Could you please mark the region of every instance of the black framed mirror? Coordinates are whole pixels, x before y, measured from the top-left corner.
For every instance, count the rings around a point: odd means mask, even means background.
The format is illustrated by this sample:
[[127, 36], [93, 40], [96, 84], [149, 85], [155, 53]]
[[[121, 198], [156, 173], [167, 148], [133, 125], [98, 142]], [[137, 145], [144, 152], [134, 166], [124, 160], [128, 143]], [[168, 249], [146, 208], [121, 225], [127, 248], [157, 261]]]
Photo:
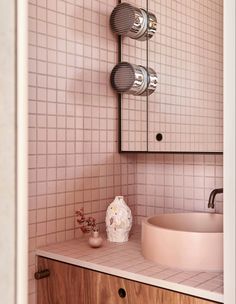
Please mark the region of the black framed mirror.
[[[120, 128], [120, 152], [193, 153], [211, 153], [221, 154], [223, 150], [223, 16], [215, 3], [205, 4], [201, 1], [191, 1], [182, 3], [178, 1], [141, 0], [139, 1], [117, 1], [123, 4], [145, 10], [148, 16], [155, 16], [156, 20], [155, 32], [152, 36], [147, 35], [140, 40], [123, 34], [118, 36], [119, 52], [119, 63], [124, 62], [137, 66], [143, 66], [147, 71], [151, 68], [156, 73], [158, 80], [155, 90], [150, 94], [146, 91], [141, 95], [124, 92], [118, 93]], [[151, 20], [147, 22], [147, 27], [152, 25]], [[133, 79], [129, 74], [128, 79]], [[122, 20], [122, 14], [118, 17]], [[125, 77], [120, 77], [124, 81]]]

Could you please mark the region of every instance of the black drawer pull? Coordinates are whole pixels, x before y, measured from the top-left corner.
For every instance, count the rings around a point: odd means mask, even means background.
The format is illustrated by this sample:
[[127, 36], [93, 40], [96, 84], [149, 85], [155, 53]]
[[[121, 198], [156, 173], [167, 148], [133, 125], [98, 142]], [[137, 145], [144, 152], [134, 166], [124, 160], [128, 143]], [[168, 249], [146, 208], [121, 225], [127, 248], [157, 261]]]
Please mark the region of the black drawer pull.
[[34, 276], [36, 280], [39, 280], [47, 277], [50, 276], [50, 272], [49, 269], [46, 269], [41, 271], [35, 272]]
[[121, 298], [125, 298], [126, 297], [126, 293], [125, 289], [121, 288], [118, 290], [118, 293]]

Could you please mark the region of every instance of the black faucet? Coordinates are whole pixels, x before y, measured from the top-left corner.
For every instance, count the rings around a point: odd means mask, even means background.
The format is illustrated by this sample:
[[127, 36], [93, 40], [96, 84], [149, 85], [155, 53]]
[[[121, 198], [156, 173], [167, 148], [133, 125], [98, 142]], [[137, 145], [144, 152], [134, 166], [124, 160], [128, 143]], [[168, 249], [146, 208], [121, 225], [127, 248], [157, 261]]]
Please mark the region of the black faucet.
[[216, 195], [220, 193], [223, 193], [223, 188], [220, 188], [212, 190], [212, 192], [210, 194], [208, 202], [208, 208], [214, 208], [215, 206], [215, 201], [214, 203], [215, 197]]

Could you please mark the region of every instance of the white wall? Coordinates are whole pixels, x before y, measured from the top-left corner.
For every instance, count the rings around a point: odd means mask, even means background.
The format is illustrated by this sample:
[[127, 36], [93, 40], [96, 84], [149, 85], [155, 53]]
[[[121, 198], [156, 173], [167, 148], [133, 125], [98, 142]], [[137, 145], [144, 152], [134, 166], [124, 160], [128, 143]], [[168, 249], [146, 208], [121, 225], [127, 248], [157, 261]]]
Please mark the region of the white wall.
[[17, 80], [16, 97], [17, 103], [16, 126], [16, 134], [17, 138], [16, 142], [17, 174], [16, 182], [17, 192], [16, 198], [17, 202], [17, 209], [16, 250], [17, 251], [16, 260], [17, 273], [16, 280], [16, 304], [23, 304], [27, 303], [28, 293], [28, 271], [27, 267], [28, 263], [28, 93], [28, 15], [28, 0], [17, 0], [17, 14], [16, 18], [17, 24], [16, 32], [17, 40], [17, 50], [16, 55], [17, 67], [16, 82]]
[[0, 76], [0, 184], [0, 273], [0, 295], [1, 303], [14, 304], [12, 303], [23, 304], [27, 303], [27, 235], [27, 208], [28, 204], [27, 195], [27, 160], [28, 156], [27, 149], [27, 106], [28, 102], [27, 97], [27, 20], [27, 0], [2, 0], [0, 3], [0, 65], [1, 69]]
[[16, 124], [15, 115], [16, 108], [15, 89], [15, 37], [15, 1], [11, 0], [2, 0], [0, 3], [0, 64], [0, 125], [0, 249], [0, 269], [1, 273], [0, 292], [1, 303], [5, 303], [10, 304], [15, 303], [16, 290], [15, 275], [16, 271], [15, 267], [16, 249], [16, 237], [15, 233], [16, 229], [16, 179], [16, 148], [15, 143], [16, 137], [15, 122]]

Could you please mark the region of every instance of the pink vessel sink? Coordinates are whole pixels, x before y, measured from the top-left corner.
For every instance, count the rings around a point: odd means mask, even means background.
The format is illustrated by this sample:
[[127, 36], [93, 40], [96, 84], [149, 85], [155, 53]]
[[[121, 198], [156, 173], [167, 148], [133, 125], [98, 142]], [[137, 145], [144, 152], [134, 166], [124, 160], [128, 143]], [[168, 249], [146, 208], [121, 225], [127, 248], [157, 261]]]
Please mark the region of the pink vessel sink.
[[142, 229], [141, 246], [143, 256], [147, 259], [172, 268], [178, 268], [186, 270], [209, 271], [223, 271], [223, 217], [221, 214], [201, 213], [177, 213], [175, 214], [163, 214], [147, 218], [142, 223]]

